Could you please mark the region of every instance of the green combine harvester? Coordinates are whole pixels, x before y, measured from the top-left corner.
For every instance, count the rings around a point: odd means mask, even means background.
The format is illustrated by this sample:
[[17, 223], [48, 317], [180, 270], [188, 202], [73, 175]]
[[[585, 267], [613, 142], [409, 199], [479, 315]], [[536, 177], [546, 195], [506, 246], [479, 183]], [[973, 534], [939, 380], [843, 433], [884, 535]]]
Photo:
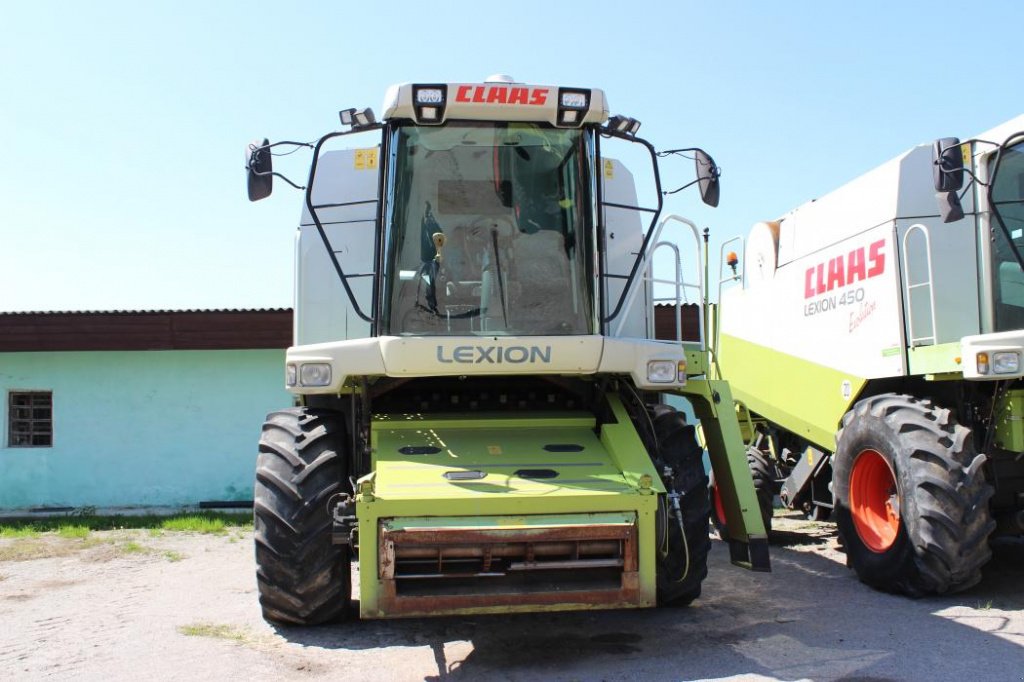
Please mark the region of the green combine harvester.
[[[268, 197], [274, 175], [274, 152], [306, 146], [314, 150], [296, 244], [295, 339], [286, 359], [286, 383], [298, 406], [268, 415], [260, 442], [255, 495], [257, 577], [264, 618], [279, 623], [313, 624], [341, 619], [351, 611], [351, 562], [358, 561], [358, 610], [363, 618], [654, 606], [689, 603], [698, 596], [707, 570], [709, 497], [702, 450], [683, 414], [664, 403], [665, 395], [687, 396], [700, 420], [729, 524], [731, 561], [754, 570], [769, 570], [767, 543], [728, 386], [712, 376], [702, 329], [705, 275], [702, 238], [693, 222], [663, 213], [657, 151], [637, 136], [638, 121], [609, 114], [604, 94], [596, 89], [527, 85], [497, 76], [482, 83], [408, 84], [389, 89], [381, 123], [369, 109], [341, 111], [342, 129], [311, 144], [261, 141], [247, 149], [249, 199]], [[652, 200], [642, 207], [629, 170], [601, 150], [617, 145], [649, 156]], [[718, 204], [718, 171], [709, 155], [694, 149], [672, 151], [695, 159], [699, 189], [706, 204]], [[696, 310], [694, 333], [686, 334], [687, 312]], [[654, 271], [656, 252], [673, 275]], [[667, 333], [655, 338], [655, 311]]]

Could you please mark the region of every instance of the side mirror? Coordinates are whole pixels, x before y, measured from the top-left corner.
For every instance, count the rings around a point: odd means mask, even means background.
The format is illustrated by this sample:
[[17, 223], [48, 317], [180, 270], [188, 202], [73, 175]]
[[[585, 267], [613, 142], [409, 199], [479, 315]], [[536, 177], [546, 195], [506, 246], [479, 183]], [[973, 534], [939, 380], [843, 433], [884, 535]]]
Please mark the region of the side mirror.
[[963, 186], [964, 165], [959, 138], [940, 138], [933, 143], [932, 156], [934, 189], [938, 192], [952, 192], [959, 191]]
[[272, 159], [269, 147], [269, 140], [265, 138], [262, 142], [254, 141], [247, 146], [246, 153], [247, 187], [249, 201], [257, 201], [263, 199], [271, 194], [273, 182]]
[[720, 195], [720, 185], [719, 181], [720, 171], [712, 158], [702, 150], [696, 149], [695, 157], [696, 172], [702, 201], [708, 206], [717, 207]]

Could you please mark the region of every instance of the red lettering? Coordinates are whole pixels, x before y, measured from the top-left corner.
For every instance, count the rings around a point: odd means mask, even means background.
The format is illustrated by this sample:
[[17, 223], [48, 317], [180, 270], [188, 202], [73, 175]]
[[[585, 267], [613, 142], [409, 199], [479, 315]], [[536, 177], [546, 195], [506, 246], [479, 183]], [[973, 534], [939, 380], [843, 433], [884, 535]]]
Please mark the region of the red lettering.
[[493, 87], [488, 91], [487, 100], [488, 103], [498, 103], [505, 104], [507, 100], [507, 89], [503, 87]]
[[847, 283], [849, 284], [866, 279], [865, 269], [866, 267], [863, 248], [859, 248], [849, 253], [847, 263]]
[[813, 267], [807, 269], [805, 273], [805, 298], [809, 298], [815, 295], [814, 276], [815, 269]]
[[484, 92], [484, 88], [478, 86], [474, 90], [473, 94], [472, 101], [476, 103], [485, 103]]
[[826, 288], [829, 291], [837, 287], [842, 287], [846, 285], [844, 267], [844, 259], [840, 257], [830, 259], [828, 267], [828, 278]]
[[528, 104], [528, 90], [525, 88], [512, 88], [508, 101], [509, 104]]
[[825, 285], [824, 268], [824, 264], [818, 264], [816, 267], [816, 292], [818, 295], [825, 293], [826, 289]]
[[885, 262], [885, 257], [881, 250], [885, 244], [885, 240], [880, 240], [870, 245], [869, 249], [868, 258], [871, 263], [871, 267], [867, 271], [868, 278], [878, 275], [884, 272]]
[[528, 104], [540, 106], [545, 105], [548, 92], [548, 89], [536, 89], [532, 91], [532, 96]]
[[458, 88], [456, 96], [456, 101], [461, 102], [470, 102], [469, 93], [472, 87], [468, 85], [463, 85]]

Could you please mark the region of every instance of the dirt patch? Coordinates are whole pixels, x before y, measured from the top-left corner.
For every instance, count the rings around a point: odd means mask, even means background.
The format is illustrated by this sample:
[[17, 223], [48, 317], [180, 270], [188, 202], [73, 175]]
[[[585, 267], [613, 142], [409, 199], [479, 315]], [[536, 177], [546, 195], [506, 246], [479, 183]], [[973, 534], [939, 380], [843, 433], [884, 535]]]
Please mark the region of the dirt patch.
[[[982, 584], [966, 593], [933, 599], [911, 600], [869, 590], [847, 568], [833, 525], [778, 517], [771, 547], [772, 574], [752, 573], [730, 565], [728, 547], [715, 538], [703, 594], [690, 608], [484, 616], [346, 623], [313, 628], [271, 626], [260, 618], [251, 533], [212, 535], [134, 531], [92, 532], [87, 540], [100, 543], [84, 549], [73, 540], [52, 542], [50, 537], [1, 539], [0, 549], [22, 540], [49, 542], [52, 554], [4, 563], [0, 594], [0, 670], [12, 677], [99, 678], [114, 670], [131, 670], [135, 676], [163, 679], [337, 679], [339, 669], [354, 679], [392, 680], [495, 679], [507, 680], [696, 679], [917, 679], [926, 671], [929, 679], [1016, 679], [1024, 663], [1023, 554], [1017, 545], [998, 550]], [[977, 655], [949, 656], [949, 651], [984, 652]]]

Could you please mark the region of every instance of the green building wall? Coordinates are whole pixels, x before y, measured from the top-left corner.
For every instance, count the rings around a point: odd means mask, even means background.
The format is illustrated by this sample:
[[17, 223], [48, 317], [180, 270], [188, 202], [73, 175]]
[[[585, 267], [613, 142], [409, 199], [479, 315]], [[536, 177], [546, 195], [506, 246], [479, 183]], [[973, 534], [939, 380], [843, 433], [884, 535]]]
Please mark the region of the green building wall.
[[[191, 506], [203, 501], [251, 501], [259, 429], [267, 412], [291, 405], [291, 396], [283, 388], [284, 350], [232, 350], [198, 351], [165, 351], [0, 352], [0, 394], [5, 402], [0, 437], [0, 511], [45, 507]], [[53, 438], [51, 447], [8, 447], [8, 395], [10, 391], [53, 391]]]

